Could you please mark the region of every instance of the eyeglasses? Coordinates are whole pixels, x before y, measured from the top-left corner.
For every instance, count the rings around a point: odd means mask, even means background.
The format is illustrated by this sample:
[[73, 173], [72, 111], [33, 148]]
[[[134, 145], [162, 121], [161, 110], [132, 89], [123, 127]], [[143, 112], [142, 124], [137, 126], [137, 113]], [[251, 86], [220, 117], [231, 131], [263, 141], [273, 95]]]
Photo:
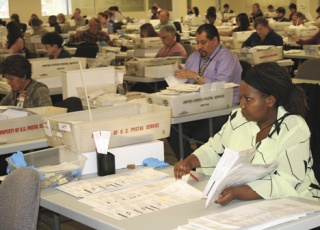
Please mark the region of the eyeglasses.
[[159, 37], [163, 40], [166, 39], [169, 35], [161, 37]]

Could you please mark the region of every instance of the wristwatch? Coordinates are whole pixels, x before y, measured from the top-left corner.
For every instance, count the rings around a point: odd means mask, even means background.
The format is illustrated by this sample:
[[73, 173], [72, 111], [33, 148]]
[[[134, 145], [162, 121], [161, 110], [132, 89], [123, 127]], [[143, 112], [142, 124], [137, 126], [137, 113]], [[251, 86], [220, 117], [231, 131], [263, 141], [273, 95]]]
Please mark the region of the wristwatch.
[[202, 76], [198, 75], [195, 80], [196, 82], [200, 82], [201, 78], [201, 77]]

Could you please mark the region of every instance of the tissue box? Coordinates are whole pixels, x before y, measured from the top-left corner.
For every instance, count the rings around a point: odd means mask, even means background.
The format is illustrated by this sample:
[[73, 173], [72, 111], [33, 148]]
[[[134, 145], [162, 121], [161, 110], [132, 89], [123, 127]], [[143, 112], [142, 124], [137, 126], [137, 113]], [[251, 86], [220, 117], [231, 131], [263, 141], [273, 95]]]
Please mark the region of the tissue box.
[[148, 103], [162, 105], [171, 107], [172, 111], [172, 117], [177, 117], [194, 114], [206, 112], [216, 110], [227, 108], [232, 106], [233, 95], [233, 91], [232, 87], [227, 89], [223, 89], [201, 93], [191, 93], [176, 95], [162, 95], [158, 93], [151, 94], [147, 95], [147, 99]]
[[41, 107], [24, 109], [13, 107], [0, 107], [0, 113], [7, 109], [11, 109], [18, 110], [27, 111], [29, 115], [25, 117], [14, 118], [10, 119], [0, 120], [0, 144], [8, 143], [12, 143], [30, 140], [37, 139], [45, 137], [43, 126], [43, 117], [48, 116], [65, 113], [67, 112], [67, 108], [62, 108], [50, 106], [45, 107]]
[[[82, 155], [72, 151], [69, 147], [65, 146], [61, 146], [59, 147], [51, 148], [30, 153], [24, 154], [24, 158], [28, 166], [34, 166], [40, 174], [41, 188], [53, 187], [67, 183], [72, 181], [76, 181], [80, 179], [87, 158]], [[6, 160], [10, 171], [21, 167], [11, 162], [9, 156]]]
[[256, 47], [258, 50], [254, 52], [249, 52], [241, 50], [239, 59], [242, 60], [246, 61], [251, 64], [253, 65], [267, 62], [271, 62], [283, 59], [283, 48], [282, 46], [278, 46], [276, 47], [272, 47], [269, 49], [265, 49], [261, 50], [260, 51], [258, 47]]
[[92, 134], [94, 131], [107, 130], [111, 132], [109, 148], [111, 148], [164, 138], [169, 136], [170, 132], [171, 112], [171, 108], [156, 105], [127, 103], [122, 105], [107, 107], [91, 110], [92, 120], [90, 120], [89, 111], [83, 111], [48, 117], [44, 123], [49, 145], [53, 146], [68, 145], [74, 150], [81, 153], [95, 151], [95, 146]]

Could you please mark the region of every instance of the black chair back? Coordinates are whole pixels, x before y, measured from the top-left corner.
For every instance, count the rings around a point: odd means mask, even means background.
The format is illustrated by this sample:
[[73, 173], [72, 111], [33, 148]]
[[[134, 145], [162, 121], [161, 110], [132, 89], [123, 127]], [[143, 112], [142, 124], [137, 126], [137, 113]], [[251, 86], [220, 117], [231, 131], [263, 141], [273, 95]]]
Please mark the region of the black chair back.
[[95, 58], [96, 58], [97, 52], [98, 54], [99, 49], [98, 45], [96, 43], [92, 43], [84, 42], [85, 43], [80, 43], [78, 46], [74, 56], [77, 57]]

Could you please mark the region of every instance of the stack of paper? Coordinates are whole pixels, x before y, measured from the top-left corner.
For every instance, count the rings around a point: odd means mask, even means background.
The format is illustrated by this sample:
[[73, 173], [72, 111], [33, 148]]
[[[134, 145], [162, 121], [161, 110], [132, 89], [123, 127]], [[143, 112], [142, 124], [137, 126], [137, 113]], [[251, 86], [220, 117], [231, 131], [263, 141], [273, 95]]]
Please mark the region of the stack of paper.
[[257, 230], [269, 228], [283, 223], [298, 219], [312, 213], [320, 211], [320, 206], [285, 198], [286, 199], [263, 200], [252, 203], [239, 206], [239, 207], [197, 218], [193, 219], [190, 219], [188, 225], [180, 226], [176, 229], [213, 229], [217, 230], [222, 229], [251, 229]]
[[277, 167], [277, 163], [269, 164], [268, 165], [250, 164], [253, 158], [255, 153], [255, 149], [250, 149], [245, 151], [237, 152], [230, 149], [226, 148], [223, 155], [219, 161], [204, 190], [203, 197], [207, 199], [205, 207], [207, 208], [213, 202], [219, 198], [219, 196], [224, 189], [228, 187], [232, 187], [242, 185], [255, 180], [261, 178], [272, 171]]

